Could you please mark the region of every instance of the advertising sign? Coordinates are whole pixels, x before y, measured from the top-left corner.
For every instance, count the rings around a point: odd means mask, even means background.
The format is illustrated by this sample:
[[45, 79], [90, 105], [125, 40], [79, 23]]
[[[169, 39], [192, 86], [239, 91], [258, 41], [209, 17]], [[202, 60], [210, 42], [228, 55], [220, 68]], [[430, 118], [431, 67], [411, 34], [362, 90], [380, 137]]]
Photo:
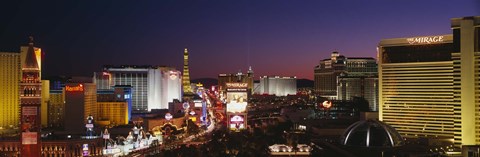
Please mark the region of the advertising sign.
[[231, 117], [230, 115], [229, 121], [229, 125], [231, 130], [238, 130], [236, 131], [243, 129], [245, 129], [245, 117], [242, 115], [232, 115]]
[[70, 92], [80, 92], [84, 91], [84, 88], [82, 84], [78, 84], [77, 86], [65, 86], [65, 91]]
[[21, 125], [22, 133], [22, 144], [28, 145], [33, 144], [37, 144], [38, 140], [37, 142], [38, 137], [37, 133], [39, 130], [39, 128], [37, 128], [37, 111], [38, 107], [34, 106], [23, 106], [22, 109], [22, 127]]
[[247, 93], [245, 92], [228, 92], [227, 95], [227, 101], [226, 99], [227, 107], [227, 112], [236, 113], [241, 113], [246, 112], [247, 102]]
[[193, 101], [194, 103], [194, 107], [199, 108], [203, 107], [202, 106], [202, 100], [195, 100]]
[[89, 156], [89, 153], [88, 144], [83, 144], [82, 148], [83, 152], [82, 155], [85, 156]]
[[22, 144], [24, 145], [37, 144], [37, 132], [22, 132]]
[[408, 43], [411, 44], [427, 44], [442, 43], [444, 40], [444, 36], [429, 36], [425, 37], [419, 37], [411, 38], [407, 38]]
[[248, 83], [244, 83], [234, 82], [232, 83], [226, 83], [226, 87], [227, 91], [244, 91], [246, 92], [248, 88]]
[[236, 82], [232, 83], [226, 83], [226, 100], [225, 98], [226, 105], [226, 109], [228, 124], [230, 130], [235, 131], [239, 131], [245, 129], [247, 124], [247, 116], [248, 96], [247, 91], [248, 87], [248, 83], [243, 83]]

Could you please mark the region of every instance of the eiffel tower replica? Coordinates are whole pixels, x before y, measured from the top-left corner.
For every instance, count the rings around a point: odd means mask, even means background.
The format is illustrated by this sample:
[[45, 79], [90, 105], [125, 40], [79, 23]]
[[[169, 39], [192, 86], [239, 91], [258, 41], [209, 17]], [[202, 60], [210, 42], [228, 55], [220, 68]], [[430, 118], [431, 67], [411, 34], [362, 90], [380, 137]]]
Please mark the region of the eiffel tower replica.
[[188, 59], [189, 55], [188, 50], [186, 47], [184, 50], [184, 63], [182, 80], [183, 92], [183, 101], [187, 102], [193, 99], [194, 95], [195, 95], [193, 91], [190, 83], [189, 68], [188, 63]]

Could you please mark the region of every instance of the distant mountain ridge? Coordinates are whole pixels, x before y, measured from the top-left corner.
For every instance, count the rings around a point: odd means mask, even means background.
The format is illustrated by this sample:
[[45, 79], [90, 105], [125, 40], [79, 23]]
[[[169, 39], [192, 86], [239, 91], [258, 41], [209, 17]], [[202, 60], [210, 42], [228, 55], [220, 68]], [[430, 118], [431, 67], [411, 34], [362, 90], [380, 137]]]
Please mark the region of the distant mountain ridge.
[[297, 88], [313, 88], [314, 86], [314, 82], [313, 80], [305, 79], [297, 79]]

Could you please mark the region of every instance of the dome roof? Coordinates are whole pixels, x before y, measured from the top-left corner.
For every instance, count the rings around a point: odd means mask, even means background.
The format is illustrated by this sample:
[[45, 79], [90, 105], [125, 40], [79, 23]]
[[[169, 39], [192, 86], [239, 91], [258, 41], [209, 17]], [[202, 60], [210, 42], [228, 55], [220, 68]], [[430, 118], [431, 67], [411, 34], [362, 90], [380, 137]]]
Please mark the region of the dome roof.
[[400, 135], [395, 129], [388, 125], [380, 121], [376, 120], [368, 120], [364, 121], [360, 121], [353, 124], [348, 127], [343, 134], [341, 138], [341, 144], [347, 146], [370, 147], [393, 147], [400, 146], [404, 144], [403, 139]]

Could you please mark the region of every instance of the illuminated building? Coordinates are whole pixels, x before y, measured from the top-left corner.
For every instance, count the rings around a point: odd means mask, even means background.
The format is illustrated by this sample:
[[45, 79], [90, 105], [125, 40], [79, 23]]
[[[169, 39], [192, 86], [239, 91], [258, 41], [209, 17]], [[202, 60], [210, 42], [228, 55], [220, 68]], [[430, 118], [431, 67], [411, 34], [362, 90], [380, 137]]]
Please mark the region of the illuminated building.
[[293, 149], [293, 146], [291, 146], [283, 144], [275, 144], [268, 147], [270, 151], [270, 155], [273, 156], [311, 156], [311, 155], [310, 151], [313, 149], [308, 145], [304, 144], [300, 144], [296, 145], [296, 149]]
[[162, 72], [162, 85], [163, 87], [161, 93], [161, 105], [160, 109], [168, 109], [168, 104], [169, 102], [173, 102], [173, 100], [180, 100], [182, 97], [182, 90], [181, 85], [182, 87], [181, 80], [181, 72], [174, 69], [167, 69], [163, 71]]
[[[66, 84], [64, 89], [65, 91], [65, 115], [69, 117], [64, 119], [64, 127], [66, 131], [74, 133], [83, 133], [85, 129], [84, 128], [86, 119], [90, 115], [98, 119], [97, 110], [97, 102], [96, 85], [92, 83], [88, 83], [77, 81], [73, 81]], [[80, 82], [78, 83], [72, 83], [74, 82]]]
[[454, 119], [454, 108], [455, 104], [454, 97], [454, 63], [452, 59], [453, 45], [453, 39], [452, 35], [441, 35], [442, 40], [431, 44], [421, 43], [414, 43], [410, 44], [408, 40], [421, 37], [390, 39], [385, 39], [380, 42], [378, 50], [379, 52], [379, 74], [379, 98], [380, 102], [379, 111], [379, 118], [396, 129], [401, 134], [405, 137], [413, 138], [418, 136], [423, 137], [438, 137], [442, 138], [453, 139], [455, 130]]
[[94, 82], [96, 83], [99, 90], [113, 90], [113, 86], [124, 85], [128, 85], [132, 86], [132, 112], [147, 112], [153, 109], [164, 109], [168, 108], [168, 102], [181, 98], [181, 79], [180, 72], [170, 67], [137, 66], [119, 66], [121, 67], [105, 66], [103, 72], [94, 73]]
[[37, 58], [33, 44], [33, 39], [34, 38], [30, 37], [28, 48], [25, 53], [25, 58], [22, 64], [20, 88], [20, 124], [21, 124], [19, 128], [21, 145], [21, 156], [38, 157], [40, 156], [41, 150], [40, 129], [41, 131], [41, 113], [40, 111], [42, 98], [41, 93], [42, 85], [40, 75], [40, 58]]
[[254, 82], [253, 84], [254, 77], [254, 73], [251, 67], [249, 67], [249, 69], [247, 72], [247, 74], [243, 74], [240, 70], [237, 74], [219, 74], [218, 79], [218, 90], [222, 92], [225, 92], [226, 88], [226, 83], [232, 82], [236, 82], [247, 83], [248, 85], [248, 91], [249, 93], [253, 93], [253, 88]]
[[50, 100], [50, 91], [49, 86], [50, 88], [49, 80], [41, 80], [42, 87], [41, 92], [41, 123], [42, 127], [44, 127], [48, 126], [48, 104]]
[[[12, 126], [18, 126], [19, 122], [20, 106], [19, 84], [21, 80], [22, 73], [21, 68], [25, 63], [25, 59], [29, 48], [29, 46], [20, 46], [20, 53], [16, 52], [0, 52], [0, 105], [2, 106], [2, 110], [0, 110], [0, 127], [4, 128]], [[37, 60], [38, 67], [40, 72], [39, 76], [41, 77], [41, 48], [33, 47], [34, 56]]]
[[247, 122], [248, 108], [247, 110], [248, 102], [248, 83], [230, 82], [229, 82], [225, 84], [226, 90], [226, 108], [227, 122], [227, 126], [231, 131], [235, 131], [237, 132], [241, 130], [247, 129]]
[[276, 76], [272, 77], [268, 76], [263, 76], [265, 77], [260, 77], [260, 83], [259, 88], [257, 93], [260, 94], [264, 94], [280, 96], [295, 95], [297, 91], [296, 77], [282, 77]]
[[184, 58], [183, 75], [182, 79], [183, 91], [184, 95], [185, 93], [189, 94], [193, 94], [192, 88], [191, 88], [189, 72], [188, 59], [189, 55], [188, 50], [186, 47], [184, 50]]
[[356, 97], [363, 98], [369, 103], [369, 109], [372, 111], [378, 111], [378, 76], [344, 76], [340, 75], [338, 78], [337, 89], [337, 100], [352, 100]]
[[123, 125], [128, 124], [128, 103], [126, 102], [97, 102], [98, 108], [98, 112], [99, 120], [97, 120], [97, 124], [101, 123], [100, 125], [104, 126], [111, 125]]
[[3, 107], [0, 111], [0, 127], [17, 126], [19, 122], [19, 107], [20, 109], [19, 102], [20, 102], [19, 97], [19, 86], [20, 78], [20, 54], [12, 52], [0, 52], [0, 105]]
[[[66, 157], [76, 157], [83, 156], [84, 153], [93, 156], [102, 156], [102, 149], [104, 146], [104, 140], [99, 138], [97, 139], [73, 139], [49, 140], [43, 140], [41, 144], [41, 151], [39, 154], [43, 157], [47, 156]], [[19, 151], [22, 147], [20, 142], [16, 141], [0, 141], [0, 156], [19, 157]], [[84, 146], [86, 144], [87, 147], [85, 151]]]
[[379, 113], [380, 119], [392, 126], [404, 137], [416, 137], [443, 138], [451, 140], [458, 146], [480, 145], [480, 117], [478, 113], [480, 106], [480, 99], [477, 92], [480, 88], [478, 77], [480, 73], [478, 69], [480, 58], [479, 48], [480, 42], [480, 17], [455, 18], [451, 20], [453, 35], [445, 35], [387, 39], [381, 41], [378, 48], [379, 68]]
[[105, 91], [97, 90], [97, 113], [99, 117], [96, 123], [103, 126], [112, 125], [111, 126], [128, 124], [131, 117], [131, 96], [132, 86], [114, 86], [114, 91], [109, 90]]
[[342, 74], [345, 75], [358, 77], [369, 76], [377, 76], [377, 64], [375, 58], [369, 58], [347, 57], [341, 55], [337, 52], [333, 52], [331, 55], [331, 58], [322, 60], [320, 62], [314, 69], [314, 88], [316, 92], [322, 96], [335, 98], [337, 95], [337, 87], [338, 79]]
[[58, 128], [62, 128], [64, 127], [65, 107], [65, 90], [61, 89], [63, 90], [50, 90], [50, 94], [48, 106], [48, 126], [51, 127]]

